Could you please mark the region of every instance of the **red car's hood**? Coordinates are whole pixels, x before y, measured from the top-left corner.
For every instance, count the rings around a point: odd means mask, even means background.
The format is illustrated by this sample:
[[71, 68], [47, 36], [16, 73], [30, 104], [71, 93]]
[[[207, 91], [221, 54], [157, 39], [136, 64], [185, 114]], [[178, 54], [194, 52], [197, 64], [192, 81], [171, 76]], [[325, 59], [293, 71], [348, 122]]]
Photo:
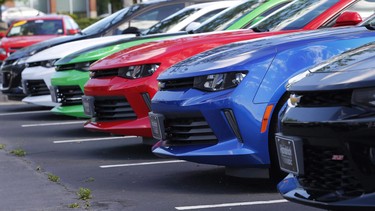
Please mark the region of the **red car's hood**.
[[49, 39], [59, 36], [57, 35], [45, 35], [41, 36], [23, 36], [9, 37], [5, 37], [1, 39], [1, 45], [5, 47], [24, 47]]
[[208, 33], [197, 35], [183, 36], [185, 37], [179, 38], [147, 43], [129, 48], [111, 55], [103, 59], [98, 61], [91, 66], [89, 70], [105, 70], [127, 66], [142, 64], [162, 63], [166, 65], [172, 65], [194, 55], [207, 50], [226, 44], [238, 41], [254, 39], [274, 35], [298, 31], [299, 30], [256, 33], [250, 30], [237, 30], [235, 31], [228, 31], [224, 32]]

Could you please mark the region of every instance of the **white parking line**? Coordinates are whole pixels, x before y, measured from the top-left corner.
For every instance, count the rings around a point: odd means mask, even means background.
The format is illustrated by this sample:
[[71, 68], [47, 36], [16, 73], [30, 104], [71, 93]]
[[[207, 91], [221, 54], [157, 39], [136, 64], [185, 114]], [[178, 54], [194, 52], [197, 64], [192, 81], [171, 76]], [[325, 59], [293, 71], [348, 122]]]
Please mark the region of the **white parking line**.
[[81, 139], [69, 140], [58, 141], [54, 141], [52, 142], [56, 144], [67, 143], [76, 143], [85, 142], [94, 141], [107, 140], [124, 139], [131, 138], [135, 138], [138, 136], [121, 136], [117, 137], [110, 137], [94, 138]]
[[175, 207], [175, 209], [180, 210], [188, 210], [203, 209], [216, 208], [225, 207], [242, 206], [259, 205], [268, 204], [283, 203], [288, 202], [287, 200], [283, 199], [279, 200], [261, 201], [246, 202], [234, 203], [215, 204], [213, 205], [205, 205], [189, 206]]
[[171, 161], [164, 161], [148, 162], [139, 163], [125, 164], [109, 165], [100, 166], [100, 168], [108, 168], [125, 167], [135, 166], [152, 165], [162, 164], [179, 163], [185, 162], [187, 161], [179, 160], [173, 160]]
[[0, 113], [0, 116], [4, 116], [17, 115], [31, 114], [42, 113], [49, 113], [52, 111], [48, 110], [44, 110], [42, 111], [33, 111], [21, 112], [5, 113]]
[[82, 124], [86, 122], [87, 121], [74, 121], [70, 122], [61, 122], [51, 123], [35, 124], [21, 125], [21, 127], [32, 127], [47, 126], [56, 126], [61, 125], [76, 124]]

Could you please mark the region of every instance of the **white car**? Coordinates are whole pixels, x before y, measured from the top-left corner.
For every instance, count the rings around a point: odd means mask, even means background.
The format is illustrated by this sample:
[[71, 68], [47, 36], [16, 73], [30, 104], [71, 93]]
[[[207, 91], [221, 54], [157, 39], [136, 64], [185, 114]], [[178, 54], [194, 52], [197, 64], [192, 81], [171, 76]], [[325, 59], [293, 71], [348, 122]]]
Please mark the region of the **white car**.
[[[46, 49], [30, 57], [26, 60], [27, 66], [22, 73], [22, 83], [23, 91], [28, 96], [21, 100], [26, 103], [51, 107], [57, 106], [58, 104], [52, 101], [49, 88], [51, 85], [51, 78], [55, 70], [53, 63], [59, 59], [70, 54], [90, 46], [107, 43], [121, 38], [125, 36], [129, 37], [135, 35], [119, 35], [107, 37], [97, 38], [86, 40], [71, 42]], [[220, 5], [216, 2], [198, 4], [187, 7], [161, 21], [165, 23], [161, 25], [169, 25], [166, 32], [177, 32], [183, 30], [191, 22], [203, 21], [210, 17], [215, 15], [226, 8], [237, 5], [242, 1], [220, 1]], [[180, 19], [172, 24], [168, 24], [166, 23], [172, 21], [173, 17], [179, 17]], [[185, 16], [185, 19], [180, 17]]]
[[59, 104], [52, 102], [49, 88], [51, 85], [51, 77], [55, 70], [54, 62], [61, 58], [66, 56], [72, 53], [91, 46], [103, 44], [113, 42], [125, 38], [130, 38], [136, 36], [132, 34], [127, 34], [125, 35], [120, 35], [103, 37], [90, 39], [86, 39], [78, 41], [70, 42], [52, 47], [45, 50], [39, 52], [30, 57], [26, 61], [26, 67], [22, 73], [22, 87], [25, 94], [27, 94], [27, 97], [23, 98], [23, 102], [37, 105], [54, 107]]
[[226, 9], [230, 7], [236, 6], [242, 2], [244, 2], [240, 0], [236, 1], [236, 0], [230, 1], [220, 1], [220, 3], [217, 2], [203, 3], [192, 5], [185, 8], [176, 13], [175, 13], [164, 19], [152, 26], [148, 29], [142, 32], [144, 34], [153, 34], [169, 32], [168, 33], [183, 31], [186, 31], [186, 28], [192, 23], [201, 23], [214, 16]]

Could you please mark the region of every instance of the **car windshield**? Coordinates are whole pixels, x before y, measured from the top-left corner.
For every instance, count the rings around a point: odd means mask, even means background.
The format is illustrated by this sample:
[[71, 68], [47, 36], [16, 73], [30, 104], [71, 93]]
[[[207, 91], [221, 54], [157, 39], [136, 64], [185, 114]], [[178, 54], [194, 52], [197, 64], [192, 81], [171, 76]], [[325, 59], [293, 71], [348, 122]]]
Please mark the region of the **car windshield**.
[[90, 35], [100, 33], [104, 31], [108, 30], [109, 27], [120, 24], [126, 17], [143, 8], [143, 6], [141, 5], [133, 5], [133, 6], [125, 8], [116, 12], [111, 15], [106, 17], [82, 30], [82, 33], [86, 35]]
[[225, 10], [217, 16], [212, 17], [201, 26], [197, 29], [195, 31], [196, 33], [200, 33], [207, 32], [223, 30], [225, 29], [231, 25], [237, 20], [243, 16], [251, 12], [265, 1], [263, 0], [251, 0], [232, 8]]
[[12, 26], [7, 35], [7, 37], [22, 36], [46, 35], [63, 34], [64, 32], [62, 20], [44, 20], [38, 19], [40, 20], [32, 20], [26, 21], [26, 20], [15, 22]]
[[287, 30], [300, 29], [302, 28], [318, 16], [323, 12], [339, 1], [337, 0], [296, 0], [271, 14], [259, 22], [250, 27], [252, 29], [257, 32], [272, 31]]
[[154, 34], [167, 32], [169, 29], [176, 25], [180, 22], [187, 18], [191, 15], [200, 10], [199, 8], [188, 8], [190, 9], [186, 9], [180, 12], [179, 13], [167, 18], [154, 25], [143, 33], [144, 35], [149, 34]]

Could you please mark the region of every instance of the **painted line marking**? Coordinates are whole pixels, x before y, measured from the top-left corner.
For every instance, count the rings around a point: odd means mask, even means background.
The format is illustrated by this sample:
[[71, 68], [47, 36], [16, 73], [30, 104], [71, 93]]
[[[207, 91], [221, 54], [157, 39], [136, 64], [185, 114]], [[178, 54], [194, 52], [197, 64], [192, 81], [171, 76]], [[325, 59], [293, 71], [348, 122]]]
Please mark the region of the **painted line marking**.
[[87, 142], [94, 141], [107, 140], [124, 139], [131, 138], [135, 138], [138, 136], [122, 136], [118, 137], [110, 137], [94, 138], [80, 139], [70, 140], [54, 141], [52, 142], [56, 144], [67, 143], [74, 143]]
[[105, 165], [99, 167], [101, 168], [109, 168], [124, 167], [137, 166], [152, 165], [165, 164], [176, 163], [180, 163], [185, 162], [187, 161], [179, 160], [174, 160], [170, 161], [165, 161], [149, 162], [135, 163], [129, 164], [125, 164], [109, 165]]
[[288, 202], [287, 200], [283, 199], [279, 200], [261, 201], [246, 202], [234, 203], [215, 204], [213, 205], [205, 205], [189, 206], [175, 207], [175, 209], [180, 210], [188, 210], [203, 209], [216, 208], [225, 207], [242, 206], [259, 205], [268, 204], [283, 203]]
[[72, 122], [63, 122], [49, 123], [35, 124], [23, 125], [20, 126], [24, 127], [31, 127], [46, 126], [56, 126], [61, 125], [76, 124], [82, 124], [86, 122], [87, 121], [74, 121]]
[[51, 112], [50, 110], [45, 110], [47, 111], [42, 110], [44, 111], [34, 111], [20, 112], [4, 113], [0, 113], [0, 116], [4, 116], [17, 115], [32, 114], [40, 113], [44, 113]]

